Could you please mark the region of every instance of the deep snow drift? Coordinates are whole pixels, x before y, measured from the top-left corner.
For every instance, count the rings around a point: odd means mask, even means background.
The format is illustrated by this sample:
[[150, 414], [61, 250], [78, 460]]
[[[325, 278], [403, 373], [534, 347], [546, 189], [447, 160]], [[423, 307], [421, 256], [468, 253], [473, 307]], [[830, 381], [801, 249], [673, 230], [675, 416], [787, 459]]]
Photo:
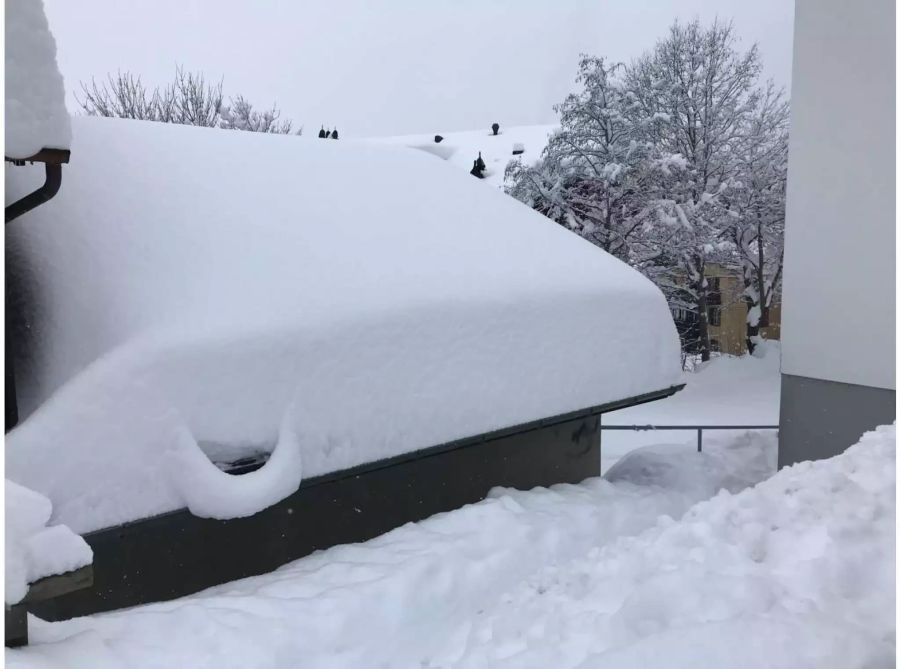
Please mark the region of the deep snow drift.
[[[401, 145], [421, 150], [439, 157], [468, 174], [480, 152], [486, 166], [483, 183], [498, 189], [503, 189], [505, 170], [511, 159], [533, 164], [539, 159], [551, 133], [558, 128], [554, 125], [501, 127], [499, 135], [494, 136], [489, 129], [475, 131], [440, 133], [444, 140], [435, 144], [433, 135], [414, 135], [374, 138], [366, 141], [378, 144]], [[514, 155], [512, 151], [520, 149], [522, 153]]]
[[13, 158], [28, 158], [43, 148], [67, 149], [71, 140], [70, 119], [65, 107], [63, 78], [57, 67], [55, 41], [49, 29], [41, 0], [5, 0], [5, 156]]
[[6, 604], [16, 604], [26, 595], [29, 584], [48, 576], [62, 574], [90, 564], [92, 560], [92, 551], [85, 541], [64, 525], [47, 526], [52, 510], [50, 501], [46, 497], [6, 479], [4, 486], [5, 500], [5, 598]]
[[[198, 514], [225, 517], [252, 513], [294, 490], [300, 479], [445, 442], [669, 387], [681, 381], [677, 335], [663, 295], [640, 274], [507, 196], [434, 157], [405, 148], [109, 119], [75, 117], [73, 158], [58, 196], [7, 226], [9, 262], [31, 312], [15, 331], [27, 354], [17, 362], [25, 413], [37, 409], [7, 437], [7, 476], [51, 498], [56, 519], [81, 532], [187, 506]], [[199, 455], [274, 450], [273, 458], [289, 464], [242, 477], [227, 476]], [[30, 190], [40, 175], [25, 168], [7, 173], [8, 197]]]
[[[772, 669], [875, 668], [893, 666], [894, 642], [895, 429], [887, 426], [865, 436], [859, 445], [828, 461], [795, 465], [748, 489], [740, 489], [772, 474], [777, 450], [773, 435], [760, 433], [725, 442], [713, 438], [703, 454], [686, 451], [663, 462], [655, 454], [640, 450], [624, 458], [609, 478], [524, 492], [496, 489], [486, 501], [400, 528], [364, 544], [335, 547], [300, 560], [267, 575], [227, 584], [181, 600], [54, 624], [32, 620], [33, 647], [6, 653], [9, 667], [209, 667], [276, 668], [287, 667], [479, 667], [552, 668], [665, 666], [678, 668], [765, 667]], [[689, 509], [724, 485], [728, 490]]]

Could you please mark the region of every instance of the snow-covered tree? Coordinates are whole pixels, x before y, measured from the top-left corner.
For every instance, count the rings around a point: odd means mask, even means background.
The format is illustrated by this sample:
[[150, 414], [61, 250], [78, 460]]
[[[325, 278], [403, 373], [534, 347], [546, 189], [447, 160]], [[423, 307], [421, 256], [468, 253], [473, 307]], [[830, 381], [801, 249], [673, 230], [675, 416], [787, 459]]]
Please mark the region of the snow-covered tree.
[[507, 167], [508, 192], [559, 223], [571, 229], [626, 262], [638, 262], [632, 255], [633, 243], [649, 221], [652, 211], [648, 206], [654, 175], [663, 163], [653, 144], [645, 141], [639, 124], [625, 112], [628, 102], [622, 79], [622, 64], [609, 64], [602, 58], [582, 56], [577, 81], [584, 87], [581, 92], [570, 95], [555, 109], [560, 116], [560, 129], [551, 136], [539, 162], [535, 165], [527, 165], [515, 159]]
[[[778, 186], [763, 185], [776, 178], [764, 169], [783, 175], [783, 154], [773, 147], [786, 145], [786, 115], [779, 117], [781, 98], [756, 86], [762, 65], [755, 45], [741, 52], [732, 25], [715, 22], [707, 28], [696, 21], [686, 24], [675, 23], [654, 48], [628, 65], [609, 64], [602, 58], [582, 56], [577, 80], [583, 88], [555, 108], [560, 117], [560, 129], [550, 137], [545, 151], [535, 166], [512, 161], [506, 172], [509, 193], [639, 269], [658, 284], [674, 309], [695, 314], [697, 342], [686, 342], [708, 359], [711, 351], [708, 330], [709, 290], [706, 267], [712, 262], [743, 265], [752, 320], [769, 305], [780, 280], [780, 272], [769, 272], [778, 254]], [[780, 168], [766, 163], [767, 157], [779, 156]], [[766, 197], [754, 193], [761, 188], [768, 188]]]
[[673, 254], [687, 283], [687, 293], [694, 301], [692, 307], [698, 318], [699, 351], [703, 360], [709, 359], [707, 264], [713, 259], [722, 260], [729, 250], [727, 192], [739, 175], [735, 152], [743, 137], [752, 114], [758, 107], [760, 94], [756, 87], [761, 68], [757, 46], [741, 53], [732, 26], [717, 21], [705, 29], [697, 20], [684, 25], [676, 22], [652, 50], [634, 61], [627, 69], [626, 79], [630, 101], [629, 111], [643, 120], [647, 138], [662, 154], [679, 155], [685, 159], [685, 169], [669, 183], [666, 201], [659, 211], [664, 219], [680, 221], [680, 234], [672, 238]]
[[727, 194], [730, 219], [729, 231], [742, 267], [744, 288], [743, 297], [747, 305], [747, 344], [749, 352], [753, 352], [760, 328], [768, 325], [770, 308], [774, 297], [779, 294], [783, 267], [783, 250], [787, 169], [789, 106], [782, 91], [770, 83], [759, 95], [758, 105], [745, 121], [744, 131], [736, 149], [737, 176]]

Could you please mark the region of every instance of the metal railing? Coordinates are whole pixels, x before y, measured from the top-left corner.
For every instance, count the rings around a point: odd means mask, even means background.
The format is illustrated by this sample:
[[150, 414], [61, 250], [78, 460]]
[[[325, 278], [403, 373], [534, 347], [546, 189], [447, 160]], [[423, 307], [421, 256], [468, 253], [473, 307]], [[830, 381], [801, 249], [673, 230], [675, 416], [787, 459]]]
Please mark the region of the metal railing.
[[685, 430], [697, 432], [697, 451], [702, 452], [703, 430], [779, 430], [779, 425], [600, 425], [600, 430], [637, 431], [672, 431]]

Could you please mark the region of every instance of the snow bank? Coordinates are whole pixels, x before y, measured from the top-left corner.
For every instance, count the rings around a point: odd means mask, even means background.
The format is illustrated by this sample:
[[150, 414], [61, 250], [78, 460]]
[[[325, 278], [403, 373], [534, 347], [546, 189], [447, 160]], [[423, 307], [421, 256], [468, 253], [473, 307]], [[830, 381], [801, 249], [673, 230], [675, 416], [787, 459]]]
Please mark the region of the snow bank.
[[[75, 116], [76, 137], [65, 187], [54, 199], [7, 226], [7, 250], [16, 293], [29, 305], [26, 320], [14, 329], [26, 355], [15, 362], [26, 420], [7, 437], [7, 475], [53, 500], [54, 518], [82, 532], [182, 507], [218, 517], [250, 514], [297, 485], [300, 463], [309, 477], [469, 436], [669, 387], [681, 381], [677, 335], [662, 294], [640, 274], [517, 202], [432, 156], [402, 148]], [[199, 448], [208, 454], [272, 451], [281, 433], [290, 436], [284, 455], [293, 465], [274, 469], [252, 484], [195, 469], [173, 476], [186, 462], [207, 463], [184, 453]], [[24, 167], [7, 174], [8, 198], [30, 190], [41, 175]]]
[[[638, 468], [624, 468], [615, 481], [599, 479], [525, 492], [497, 489], [486, 501], [408, 525], [366, 543], [328, 549], [265, 575], [227, 584], [181, 600], [53, 624], [31, 621], [32, 647], [7, 652], [7, 666], [25, 669], [88, 665], [94, 668], [180, 666], [255, 669], [295, 666], [355, 669], [360, 666], [543, 669], [666, 667], [678, 669], [832, 669], [892, 667], [895, 659], [895, 427], [866, 434], [859, 444], [831, 460], [796, 464], [741, 492], [740, 480], [752, 481], [758, 462], [771, 461], [776, 443], [770, 434], [758, 434], [730, 443], [713, 439], [703, 455], [685, 451], [666, 462], [683, 473], [633, 477]], [[730, 464], [721, 468], [696, 465], [715, 456]], [[700, 502], [708, 491], [725, 486], [732, 489]]]
[[[435, 155], [467, 173], [472, 169], [473, 164], [480, 152], [486, 165], [483, 182], [499, 189], [503, 189], [505, 170], [510, 160], [520, 160], [530, 163], [537, 162], [548, 141], [549, 135], [558, 128], [552, 125], [504, 127], [499, 135], [493, 136], [490, 130], [444, 133], [442, 143], [434, 143], [433, 136], [417, 135], [374, 138], [366, 141], [376, 144], [401, 145], [421, 150]], [[520, 151], [520, 155], [513, 155], [513, 151]]]
[[651, 667], [664, 657], [666, 667], [827, 668], [894, 666], [895, 649], [895, 428], [891, 425], [866, 434], [859, 444], [831, 460], [798, 464], [739, 494], [722, 493], [690, 510], [679, 522], [664, 517], [648, 532], [622, 539], [562, 567], [551, 567], [506, 595], [501, 603], [474, 625], [469, 643], [452, 666], [469, 667], [497, 666], [504, 660], [517, 667]]
[[92, 551], [82, 538], [63, 525], [46, 527], [53, 511], [48, 498], [6, 479], [5, 484], [5, 600], [8, 605], [17, 603], [26, 595], [29, 584], [42, 578], [71, 571], [92, 563]]
[[55, 41], [49, 29], [41, 0], [8, 0], [5, 4], [5, 156], [13, 158], [27, 158], [44, 148], [68, 149], [71, 141], [70, 118], [65, 108], [63, 79], [57, 67]]
[[[714, 469], [707, 469], [701, 486], [667, 490], [661, 481], [644, 479], [643, 486], [623, 478], [614, 482], [601, 479], [524, 491], [495, 489], [488, 500], [397, 529], [364, 544], [335, 547], [301, 559], [272, 573], [231, 583], [179, 600], [53, 624], [31, 621], [32, 647], [6, 654], [9, 667], [63, 666], [74, 657], [95, 669], [126, 666], [135, 668], [165, 666], [268, 668], [295, 666], [357, 669], [361, 667], [452, 667], [465, 645], [478, 643], [480, 624], [522, 583], [548, 565], [565, 564], [595, 548], [653, 527], [661, 513], [677, 518], [721, 484]], [[729, 462], [739, 470], [760, 459], [773, 459], [776, 445], [771, 435], [754, 435], [735, 444], [711, 441], [709, 458], [721, 449], [730, 451]], [[680, 468], [693, 469], [699, 459], [696, 453], [682, 453]], [[726, 473], [732, 483], [741, 476], [735, 470]], [[510, 625], [522, 624], [522, 617], [511, 616]], [[558, 667], [552, 659], [542, 667]]]
[[[760, 449], [752, 447], [762, 439], [767, 439], [773, 445], [776, 441], [776, 432], [754, 433], [749, 432], [730, 439], [716, 435], [711, 445], [708, 441], [704, 452], [697, 454], [694, 444], [667, 444], [642, 447], [628, 453], [604, 474], [605, 479], [612, 482], [626, 481], [643, 486], [658, 486], [668, 490], [697, 491], [706, 497], [711, 497], [721, 489], [737, 492], [768, 477], [777, 467], [777, 448]], [[692, 466], [685, 466], [688, 461]]]

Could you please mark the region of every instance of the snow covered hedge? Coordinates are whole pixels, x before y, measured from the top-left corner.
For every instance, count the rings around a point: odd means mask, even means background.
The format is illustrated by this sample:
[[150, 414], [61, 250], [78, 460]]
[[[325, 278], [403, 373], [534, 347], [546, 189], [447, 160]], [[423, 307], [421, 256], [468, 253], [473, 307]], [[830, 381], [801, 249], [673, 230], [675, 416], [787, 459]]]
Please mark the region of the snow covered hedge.
[[[8, 254], [17, 292], [28, 305], [27, 323], [14, 332], [27, 355], [17, 361], [24, 422], [7, 437], [7, 476], [51, 497], [57, 518], [81, 532], [187, 506], [197, 514], [226, 517], [250, 514], [287, 495], [303, 476], [317, 475], [477, 434], [662, 389], [681, 382], [677, 335], [662, 294], [640, 274], [515, 201], [434, 157], [405, 148], [244, 133], [104, 118], [74, 117], [76, 162], [67, 169], [66, 186], [57, 197], [8, 226]], [[271, 465], [253, 476], [231, 477], [217, 470], [202, 453], [219, 460], [277, 448]], [[8, 198], [28, 191], [41, 176], [21, 167], [8, 177]]]
[[49, 29], [41, 0], [7, 0], [5, 4], [5, 156], [13, 158], [28, 158], [43, 148], [68, 149], [71, 141], [70, 119], [66, 110], [63, 80], [57, 66], [55, 41]]

